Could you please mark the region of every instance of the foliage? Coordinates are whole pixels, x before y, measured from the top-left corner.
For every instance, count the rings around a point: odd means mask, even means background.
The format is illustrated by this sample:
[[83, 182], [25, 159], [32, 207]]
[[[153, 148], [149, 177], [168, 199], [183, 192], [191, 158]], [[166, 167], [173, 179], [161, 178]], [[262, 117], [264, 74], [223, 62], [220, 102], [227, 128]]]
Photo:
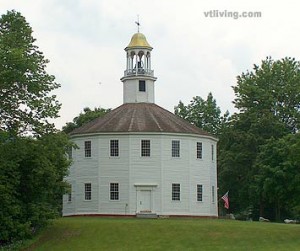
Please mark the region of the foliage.
[[299, 250], [300, 242], [300, 225], [270, 224], [258, 222], [250, 222], [227, 220], [187, 219], [160, 219], [156, 220], [142, 219], [125, 219], [93, 217], [76, 217], [72, 218], [64, 218], [57, 220], [43, 232], [39, 239], [27, 248], [31, 250], [52, 250], [149, 250], [203, 250], [207, 251], [212, 250], [279, 250]]
[[54, 76], [46, 74], [46, 66], [48, 62], [35, 44], [35, 40], [32, 36], [32, 29], [21, 14], [15, 11], [9, 11], [0, 18], [0, 145], [0, 245], [11, 243], [30, 236], [39, 228], [45, 225], [48, 219], [53, 218], [61, 212], [61, 198], [66, 185], [62, 180], [66, 175], [70, 163], [65, 154], [67, 148], [71, 146], [66, 135], [62, 133], [57, 133], [53, 124], [49, 123], [47, 119], [57, 117], [60, 106], [55, 96], [50, 93], [60, 86], [54, 82]]
[[6, 138], [2, 137], [0, 144], [0, 198], [1, 202], [0, 213], [0, 243], [7, 243], [30, 236], [36, 229], [45, 225], [48, 219], [56, 217], [61, 212], [61, 196], [65, 191], [66, 185], [62, 180], [67, 174], [68, 168], [70, 163], [65, 154], [66, 148], [70, 146], [68, 138], [64, 133], [60, 134], [48, 134], [38, 139], [18, 137], [14, 138], [7, 136]]
[[230, 189], [231, 201], [231, 211], [235, 212], [242, 211], [249, 207], [254, 209], [256, 217], [260, 216], [275, 219], [292, 216], [292, 212], [299, 204], [295, 198], [299, 193], [288, 194], [291, 199], [287, 199], [288, 189], [284, 185], [288, 181], [294, 188], [288, 188], [290, 192], [294, 189], [294, 193], [298, 189], [297, 182], [299, 178], [295, 174], [298, 164], [294, 161], [290, 161], [288, 142], [300, 140], [295, 134], [299, 131], [300, 108], [300, 63], [290, 58], [274, 61], [269, 57], [262, 61], [261, 66], [254, 65], [253, 71], [244, 73], [237, 77], [237, 85], [233, 88], [236, 95], [234, 103], [240, 112], [235, 114], [231, 117], [227, 127], [220, 136], [219, 149], [219, 178], [220, 192]]
[[0, 129], [8, 131], [14, 135], [22, 134], [29, 131], [38, 135], [47, 132], [51, 132], [54, 128], [53, 124], [49, 123], [47, 119], [57, 117], [60, 106], [55, 95], [50, 95], [51, 91], [59, 87], [59, 84], [54, 82], [54, 76], [50, 75], [46, 73], [46, 65], [49, 61], [45, 59], [43, 53], [39, 51], [37, 46], [34, 44], [35, 40], [32, 36], [32, 29], [25, 19], [19, 12], [13, 11], [9, 11], [0, 18], [0, 117]]
[[205, 100], [198, 96], [194, 97], [193, 98], [188, 105], [184, 105], [184, 103], [180, 101], [178, 105], [175, 108], [175, 114], [195, 125], [200, 128], [214, 135], [219, 135], [222, 127], [222, 124], [227, 121], [229, 115], [228, 111], [221, 117], [221, 109], [217, 106], [216, 101], [213, 97], [212, 93], [209, 93], [206, 100]]
[[281, 128], [281, 131], [285, 129], [293, 133], [299, 130], [300, 116], [300, 62], [296, 61], [292, 58], [285, 58], [281, 60], [274, 61], [271, 57], [267, 57], [266, 60], [263, 60], [260, 66], [254, 65], [253, 71], [244, 73], [237, 77], [237, 85], [233, 87], [236, 97], [234, 101], [235, 106], [239, 109], [241, 113], [254, 114], [258, 117], [256, 122], [261, 122], [260, 119], [265, 120], [269, 119], [278, 123], [282, 123], [285, 128]]
[[[287, 211], [291, 208], [297, 208], [300, 204], [300, 196], [299, 198], [300, 191], [300, 134], [290, 134], [277, 140], [273, 138], [267, 141], [267, 143], [262, 146], [258, 155], [256, 163], [257, 174], [255, 175], [256, 189], [256, 193], [261, 194], [261, 199], [269, 203], [273, 204], [276, 211], [276, 220], [280, 219], [281, 210]], [[300, 215], [289, 215], [293, 217], [300, 217]]]
[[66, 133], [70, 133], [70, 132], [86, 123], [87, 123], [95, 119], [103, 116], [110, 111], [112, 110], [110, 109], [98, 108], [94, 108], [94, 110], [91, 110], [91, 109], [87, 107], [83, 109], [83, 114], [82, 112], [77, 116], [73, 119], [73, 122], [69, 122], [64, 126], [62, 130]]

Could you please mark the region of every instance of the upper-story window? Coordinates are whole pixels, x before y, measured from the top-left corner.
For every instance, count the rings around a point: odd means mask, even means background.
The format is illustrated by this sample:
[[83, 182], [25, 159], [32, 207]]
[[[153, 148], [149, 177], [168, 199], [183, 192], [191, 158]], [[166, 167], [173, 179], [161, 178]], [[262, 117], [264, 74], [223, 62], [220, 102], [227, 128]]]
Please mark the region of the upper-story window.
[[86, 141], [84, 142], [85, 152], [85, 157], [91, 157], [91, 141]]
[[212, 161], [214, 161], [214, 145], [211, 145], [211, 149]]
[[110, 156], [115, 157], [119, 156], [119, 140], [110, 140]]
[[144, 157], [150, 157], [150, 140], [141, 140], [141, 156]]
[[172, 157], [180, 157], [180, 141], [178, 140], [172, 140]]
[[196, 148], [197, 159], [202, 159], [202, 142], [197, 142], [197, 150]]
[[146, 90], [146, 84], [145, 80], [139, 80], [139, 91], [141, 92], [145, 92]]

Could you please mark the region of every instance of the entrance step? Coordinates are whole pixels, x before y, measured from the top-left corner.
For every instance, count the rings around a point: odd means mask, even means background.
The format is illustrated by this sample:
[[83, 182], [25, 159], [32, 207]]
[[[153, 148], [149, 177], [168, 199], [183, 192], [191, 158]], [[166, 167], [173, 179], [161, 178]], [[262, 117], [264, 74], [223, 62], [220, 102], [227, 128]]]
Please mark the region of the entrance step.
[[136, 216], [138, 218], [146, 218], [151, 219], [158, 218], [158, 215], [155, 213], [137, 213]]

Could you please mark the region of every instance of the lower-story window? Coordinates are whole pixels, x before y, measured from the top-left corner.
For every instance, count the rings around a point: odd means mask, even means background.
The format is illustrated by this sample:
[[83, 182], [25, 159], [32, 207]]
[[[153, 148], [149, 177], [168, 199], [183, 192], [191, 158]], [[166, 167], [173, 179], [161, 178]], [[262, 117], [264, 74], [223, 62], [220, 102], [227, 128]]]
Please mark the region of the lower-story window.
[[180, 184], [176, 183], [173, 183], [172, 186], [172, 200], [175, 201], [180, 201]]
[[203, 185], [199, 184], [197, 184], [197, 201], [202, 202], [203, 198]]
[[119, 200], [119, 184], [117, 183], [110, 183], [110, 200]]
[[91, 200], [91, 195], [92, 191], [91, 187], [91, 183], [86, 183], [84, 184], [85, 190], [85, 200]]
[[215, 186], [212, 186], [212, 203], [215, 203]]

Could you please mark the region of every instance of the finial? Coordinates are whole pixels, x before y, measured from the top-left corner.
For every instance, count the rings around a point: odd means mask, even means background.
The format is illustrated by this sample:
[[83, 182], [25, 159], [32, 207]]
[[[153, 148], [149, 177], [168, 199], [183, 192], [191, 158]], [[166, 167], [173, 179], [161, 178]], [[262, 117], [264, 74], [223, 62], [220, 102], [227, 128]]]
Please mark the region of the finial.
[[134, 22], [137, 24], [137, 29], [139, 34], [140, 21], [139, 23], [139, 15], [137, 15], [137, 21]]

